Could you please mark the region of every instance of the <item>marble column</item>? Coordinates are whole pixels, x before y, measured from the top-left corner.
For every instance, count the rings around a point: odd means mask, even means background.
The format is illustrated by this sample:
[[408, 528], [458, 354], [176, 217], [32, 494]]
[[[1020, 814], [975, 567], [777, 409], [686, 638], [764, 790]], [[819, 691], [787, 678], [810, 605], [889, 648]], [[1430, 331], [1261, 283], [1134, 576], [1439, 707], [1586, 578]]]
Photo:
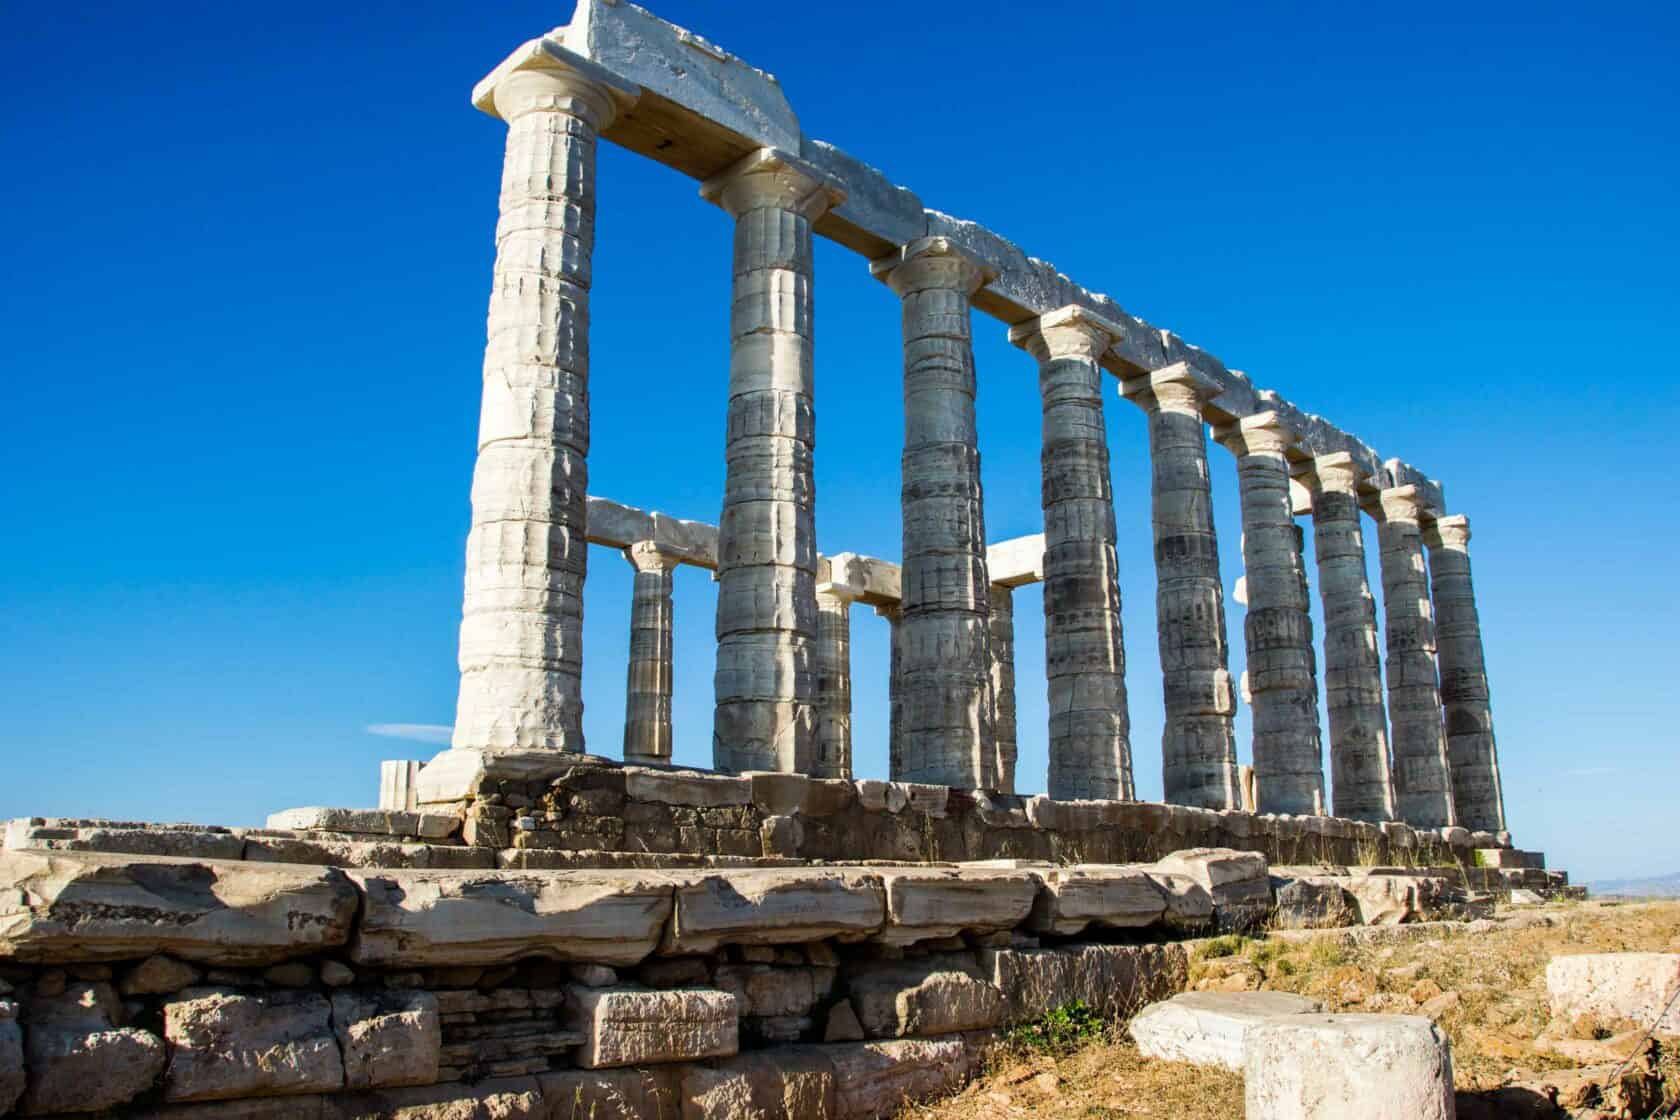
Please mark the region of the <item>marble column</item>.
[[988, 788], [994, 783], [995, 749], [990, 696], [989, 599], [979, 455], [975, 422], [975, 377], [968, 301], [987, 278], [982, 268], [943, 237], [926, 237], [910, 243], [870, 267], [902, 300], [904, 439], [901, 494], [903, 523], [899, 690], [901, 768], [893, 777], [961, 788]]
[[1044, 599], [1050, 715], [1048, 795], [1057, 799], [1130, 799], [1134, 798], [1113, 504], [1102, 396], [1101, 356], [1123, 329], [1082, 307], [1070, 305], [1011, 328], [1009, 338], [1038, 359], [1042, 410], [1042, 499], [1045, 526]]
[[816, 757], [810, 776], [825, 778], [852, 778], [852, 699], [850, 661], [850, 606], [855, 597], [849, 585], [829, 582], [816, 587], [817, 625], [814, 662], [816, 675]]
[[755, 770], [809, 773], [816, 758], [815, 685], [812, 656], [817, 624], [813, 456], [812, 221], [845, 196], [821, 173], [782, 151], [762, 148], [704, 183], [700, 193], [735, 217], [725, 493], [718, 528], [717, 662], [715, 679], [714, 766], [727, 774]]
[[1470, 829], [1497, 832], [1506, 830], [1502, 791], [1481, 633], [1468, 553], [1470, 530], [1467, 518], [1461, 515], [1438, 517], [1423, 534], [1428, 551], [1438, 650], [1440, 688], [1457, 824]]
[[1257, 812], [1320, 816], [1326, 809], [1317, 703], [1316, 668], [1308, 591], [1290, 490], [1290, 469], [1284, 453], [1296, 437], [1275, 412], [1266, 411], [1220, 427], [1215, 437], [1237, 457], [1242, 523], [1247, 606], [1245, 624], [1248, 681], [1252, 699], [1253, 743]]
[[652, 540], [631, 544], [623, 553], [634, 569], [623, 754], [625, 763], [669, 765], [672, 751], [672, 574], [677, 564], [676, 558], [660, 551]]
[[875, 604], [876, 614], [887, 621], [890, 629], [889, 650], [889, 779], [903, 781], [902, 722], [902, 657], [901, 628], [902, 612], [900, 603]]
[[1157, 585], [1157, 623], [1166, 717], [1162, 740], [1165, 801], [1214, 809], [1238, 809], [1242, 804], [1232, 720], [1236, 710], [1236, 690], [1228, 668], [1227, 631], [1202, 410], [1222, 387], [1182, 362], [1124, 382], [1121, 394], [1147, 412], [1152, 472], [1152, 517]]
[[1337, 453], [1316, 457], [1295, 473], [1311, 494], [1314, 544], [1325, 630], [1323, 640], [1334, 815], [1341, 818], [1378, 822], [1394, 820], [1395, 808], [1375, 604], [1369, 585], [1358, 487], [1371, 473], [1348, 453]]
[[991, 663], [991, 688], [996, 759], [994, 770], [996, 791], [1007, 794], [1014, 792], [1018, 750], [1015, 685], [1013, 587], [993, 585], [990, 590], [989, 632]]
[[483, 375], [483, 390], [459, 647], [460, 686], [452, 743], [457, 748], [583, 750], [581, 675], [588, 441], [588, 308], [594, 228], [596, 136], [637, 93], [594, 65], [540, 39], [517, 50], [474, 90], [474, 104], [508, 124]]
[[1425, 567], [1420, 521], [1426, 507], [1416, 486], [1408, 485], [1381, 490], [1378, 504], [1380, 552], [1386, 626], [1388, 699], [1397, 815], [1413, 827], [1434, 828], [1456, 824], [1437, 672], [1434, 618]]

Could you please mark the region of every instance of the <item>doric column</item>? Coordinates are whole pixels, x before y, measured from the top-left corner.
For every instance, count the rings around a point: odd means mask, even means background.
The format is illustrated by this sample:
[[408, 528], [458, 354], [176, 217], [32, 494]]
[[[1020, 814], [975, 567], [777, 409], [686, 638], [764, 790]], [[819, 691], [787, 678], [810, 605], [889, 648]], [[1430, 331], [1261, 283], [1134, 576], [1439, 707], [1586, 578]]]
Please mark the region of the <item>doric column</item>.
[[929, 237], [911, 242], [896, 253], [872, 263], [871, 271], [901, 297], [904, 352], [903, 388], [905, 439], [902, 460], [902, 613], [898, 628], [901, 660], [899, 679], [901, 771], [894, 777], [962, 788], [990, 788], [995, 760], [990, 691], [989, 600], [979, 456], [975, 423], [975, 377], [968, 300], [987, 278], [982, 269], [945, 238]]
[[1325, 630], [1323, 640], [1334, 812], [1337, 817], [1377, 822], [1394, 820], [1395, 808], [1375, 604], [1368, 582], [1361, 511], [1357, 488], [1371, 473], [1346, 452], [1316, 457], [1296, 474], [1311, 493], [1315, 551]]
[[991, 664], [991, 687], [996, 758], [995, 771], [995, 788], [1002, 793], [1014, 793], [1018, 750], [1015, 689], [1013, 587], [993, 585], [990, 589], [989, 633]]
[[623, 757], [626, 763], [669, 764], [672, 751], [672, 574], [678, 559], [660, 551], [653, 541], [632, 543], [623, 553], [635, 571], [632, 596]]
[[1421, 537], [1420, 518], [1425, 508], [1415, 485], [1383, 489], [1379, 496], [1379, 538], [1386, 625], [1388, 699], [1397, 812], [1401, 820], [1415, 827], [1434, 828], [1456, 824], [1437, 675], [1435, 630]]
[[845, 196], [823, 174], [784, 152], [762, 148], [703, 184], [701, 194], [734, 215], [732, 338], [726, 448], [726, 483], [718, 536], [718, 603], [714, 766], [725, 773], [757, 770], [809, 773], [815, 763], [815, 684], [811, 658], [816, 631], [812, 326], [812, 221]]
[[1222, 387], [1182, 362], [1158, 371], [1123, 382], [1122, 394], [1147, 412], [1152, 472], [1152, 516], [1157, 584], [1157, 623], [1166, 717], [1162, 740], [1165, 801], [1215, 809], [1242, 808], [1232, 720], [1236, 709], [1236, 692], [1228, 667], [1227, 633], [1202, 408]]
[[1483, 648], [1468, 553], [1470, 526], [1462, 515], [1437, 518], [1423, 536], [1428, 549], [1433, 606], [1435, 610], [1441, 696], [1457, 823], [1466, 828], [1496, 832], [1505, 830], [1506, 825]]
[[816, 586], [817, 627], [814, 663], [816, 675], [816, 725], [817, 749], [811, 776], [826, 778], [852, 778], [852, 762], [850, 639], [849, 609], [855, 594], [849, 585], [829, 581]]
[[1113, 504], [1102, 402], [1100, 356], [1122, 332], [1120, 327], [1081, 307], [1068, 306], [1011, 328], [1010, 340], [1037, 357], [1043, 419], [1041, 461], [1045, 546], [1043, 586], [1050, 710], [1048, 795], [1056, 799], [1134, 799]]
[[1257, 806], [1260, 813], [1323, 814], [1326, 810], [1317, 709], [1316, 665], [1308, 591], [1290, 490], [1290, 470], [1284, 453], [1295, 437], [1276, 413], [1269, 410], [1221, 427], [1215, 437], [1237, 457], [1242, 521], [1247, 603], [1245, 630], [1249, 687], [1252, 697], [1253, 745]]
[[588, 440], [588, 301], [595, 207], [596, 135], [637, 92], [593, 65], [541, 39], [522, 46], [474, 90], [474, 104], [508, 124], [484, 367], [478, 455], [474, 473], [459, 657], [461, 677], [453, 739], [455, 748], [582, 750], [581, 656]]
[[902, 781], [904, 772], [902, 743], [902, 682], [901, 603], [881, 603], [874, 606], [877, 615], [887, 621], [890, 629], [889, 650], [889, 779]]

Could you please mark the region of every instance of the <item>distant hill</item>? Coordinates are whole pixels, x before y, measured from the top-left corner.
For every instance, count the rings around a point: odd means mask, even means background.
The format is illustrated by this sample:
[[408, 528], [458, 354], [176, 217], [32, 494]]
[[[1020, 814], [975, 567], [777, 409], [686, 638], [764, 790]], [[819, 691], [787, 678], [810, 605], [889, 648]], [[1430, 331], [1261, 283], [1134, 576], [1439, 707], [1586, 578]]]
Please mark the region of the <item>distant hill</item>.
[[1591, 896], [1602, 897], [1611, 896], [1649, 898], [1680, 898], [1680, 872], [1656, 877], [1598, 881], [1587, 884]]

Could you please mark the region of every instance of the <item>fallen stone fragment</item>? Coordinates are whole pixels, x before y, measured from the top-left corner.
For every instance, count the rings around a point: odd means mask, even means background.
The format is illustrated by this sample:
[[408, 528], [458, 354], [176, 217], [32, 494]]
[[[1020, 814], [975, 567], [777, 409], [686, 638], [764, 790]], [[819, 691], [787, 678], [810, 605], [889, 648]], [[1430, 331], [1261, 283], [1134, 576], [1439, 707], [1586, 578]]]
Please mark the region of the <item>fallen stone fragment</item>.
[[833, 937], [843, 940], [858, 940], [881, 929], [885, 919], [885, 897], [878, 877], [862, 872], [811, 868], [787, 868], [719, 872], [677, 883], [674, 910], [660, 951], [668, 955], [709, 953], [722, 944], [751, 945], [799, 943]]
[[1554, 957], [1547, 966], [1546, 982], [1553, 1018], [1569, 1019], [1593, 1016], [1608, 1022], [1626, 1020], [1660, 1034], [1680, 1034], [1680, 999], [1667, 1006], [1680, 988], [1680, 953], [1625, 953], [1582, 954]]
[[116, 992], [108, 983], [69, 985], [61, 995], [43, 998], [38, 991], [27, 1007], [24, 1055], [28, 1084], [19, 1106], [24, 1114], [97, 1111], [119, 1107], [151, 1087], [165, 1063], [164, 1043], [148, 1031], [120, 1026], [122, 1011]]
[[970, 957], [951, 954], [896, 962], [865, 962], [852, 966], [846, 973], [851, 1002], [866, 1035], [876, 1038], [941, 1035], [996, 1026], [1003, 1020], [1006, 1005], [1003, 993], [987, 981]]
[[1342, 1120], [1356, 1116], [1364, 1120], [1454, 1120], [1455, 1106], [1450, 1048], [1446, 1035], [1426, 1019], [1414, 1016], [1354, 1014], [1324, 1015], [1284, 1015], [1254, 1024], [1245, 1035], [1245, 1120]]
[[1218, 848], [1195, 848], [1172, 853], [1152, 865], [1163, 873], [1185, 875], [1209, 892], [1213, 901], [1214, 923], [1219, 932], [1244, 932], [1263, 923], [1271, 912], [1273, 901], [1265, 856], [1260, 853]]
[[1242, 1071], [1245, 1054], [1244, 1037], [1252, 1026], [1278, 1017], [1322, 1012], [1324, 1006], [1317, 1000], [1281, 992], [1248, 991], [1240, 992], [1186, 992], [1147, 1007], [1129, 1022], [1129, 1030], [1141, 1053], [1146, 1057]]
[[279, 992], [251, 995], [229, 989], [194, 988], [164, 1005], [164, 1031], [171, 1050], [164, 1085], [164, 1098], [175, 1103], [254, 1096], [331, 1092], [344, 1088], [345, 1069], [330, 1022], [331, 1009], [326, 999], [313, 993]]
[[586, 1041], [577, 1050], [577, 1064], [585, 1069], [732, 1056], [738, 1050], [738, 1005], [735, 997], [727, 992], [693, 989], [657, 991], [622, 988], [572, 987], [566, 1005], [567, 1024], [584, 1033]]
[[343, 1056], [346, 1087], [352, 1089], [378, 1088], [428, 1084], [437, 1080], [442, 1039], [437, 997], [432, 992], [389, 990], [375, 994], [336, 992], [331, 999], [332, 1024]]

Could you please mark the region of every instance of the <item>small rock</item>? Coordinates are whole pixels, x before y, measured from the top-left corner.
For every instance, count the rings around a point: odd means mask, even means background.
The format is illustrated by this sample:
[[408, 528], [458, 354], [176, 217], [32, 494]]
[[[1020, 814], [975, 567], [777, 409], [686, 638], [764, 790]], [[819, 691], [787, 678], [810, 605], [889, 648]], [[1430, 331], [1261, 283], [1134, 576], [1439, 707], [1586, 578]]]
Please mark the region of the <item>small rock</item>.
[[607, 966], [596, 964], [574, 964], [569, 968], [572, 978], [579, 983], [594, 988], [608, 987], [617, 983], [618, 977], [615, 970]]
[[1441, 995], [1443, 991], [1437, 982], [1431, 979], [1423, 979], [1413, 986], [1408, 993], [1411, 999], [1420, 1005], [1428, 1002]]
[[198, 969], [167, 955], [157, 954], [128, 970], [119, 984], [119, 991], [126, 996], [173, 994], [198, 982], [202, 975]]
[[1457, 1008], [1461, 1000], [1459, 993], [1455, 991], [1447, 991], [1423, 1003], [1419, 1009], [1419, 1013], [1433, 1020], [1438, 1020], [1451, 1011]]
[[338, 961], [328, 960], [323, 963], [320, 970], [320, 977], [323, 984], [329, 987], [344, 987], [354, 982], [356, 978], [355, 972], [349, 967]]
[[849, 999], [843, 999], [828, 1010], [823, 1038], [823, 1042], [842, 1042], [861, 1041], [864, 1037], [861, 1024]]
[[314, 984], [316, 977], [315, 971], [309, 964], [302, 962], [289, 962], [270, 967], [263, 972], [263, 977], [268, 983], [277, 987], [292, 988], [310, 987]]
[[1046, 1071], [1036, 1075], [1032, 1080], [1033, 1086], [1040, 1094], [1055, 1097], [1060, 1096], [1059, 1079], [1055, 1073], [1050, 1071]]

